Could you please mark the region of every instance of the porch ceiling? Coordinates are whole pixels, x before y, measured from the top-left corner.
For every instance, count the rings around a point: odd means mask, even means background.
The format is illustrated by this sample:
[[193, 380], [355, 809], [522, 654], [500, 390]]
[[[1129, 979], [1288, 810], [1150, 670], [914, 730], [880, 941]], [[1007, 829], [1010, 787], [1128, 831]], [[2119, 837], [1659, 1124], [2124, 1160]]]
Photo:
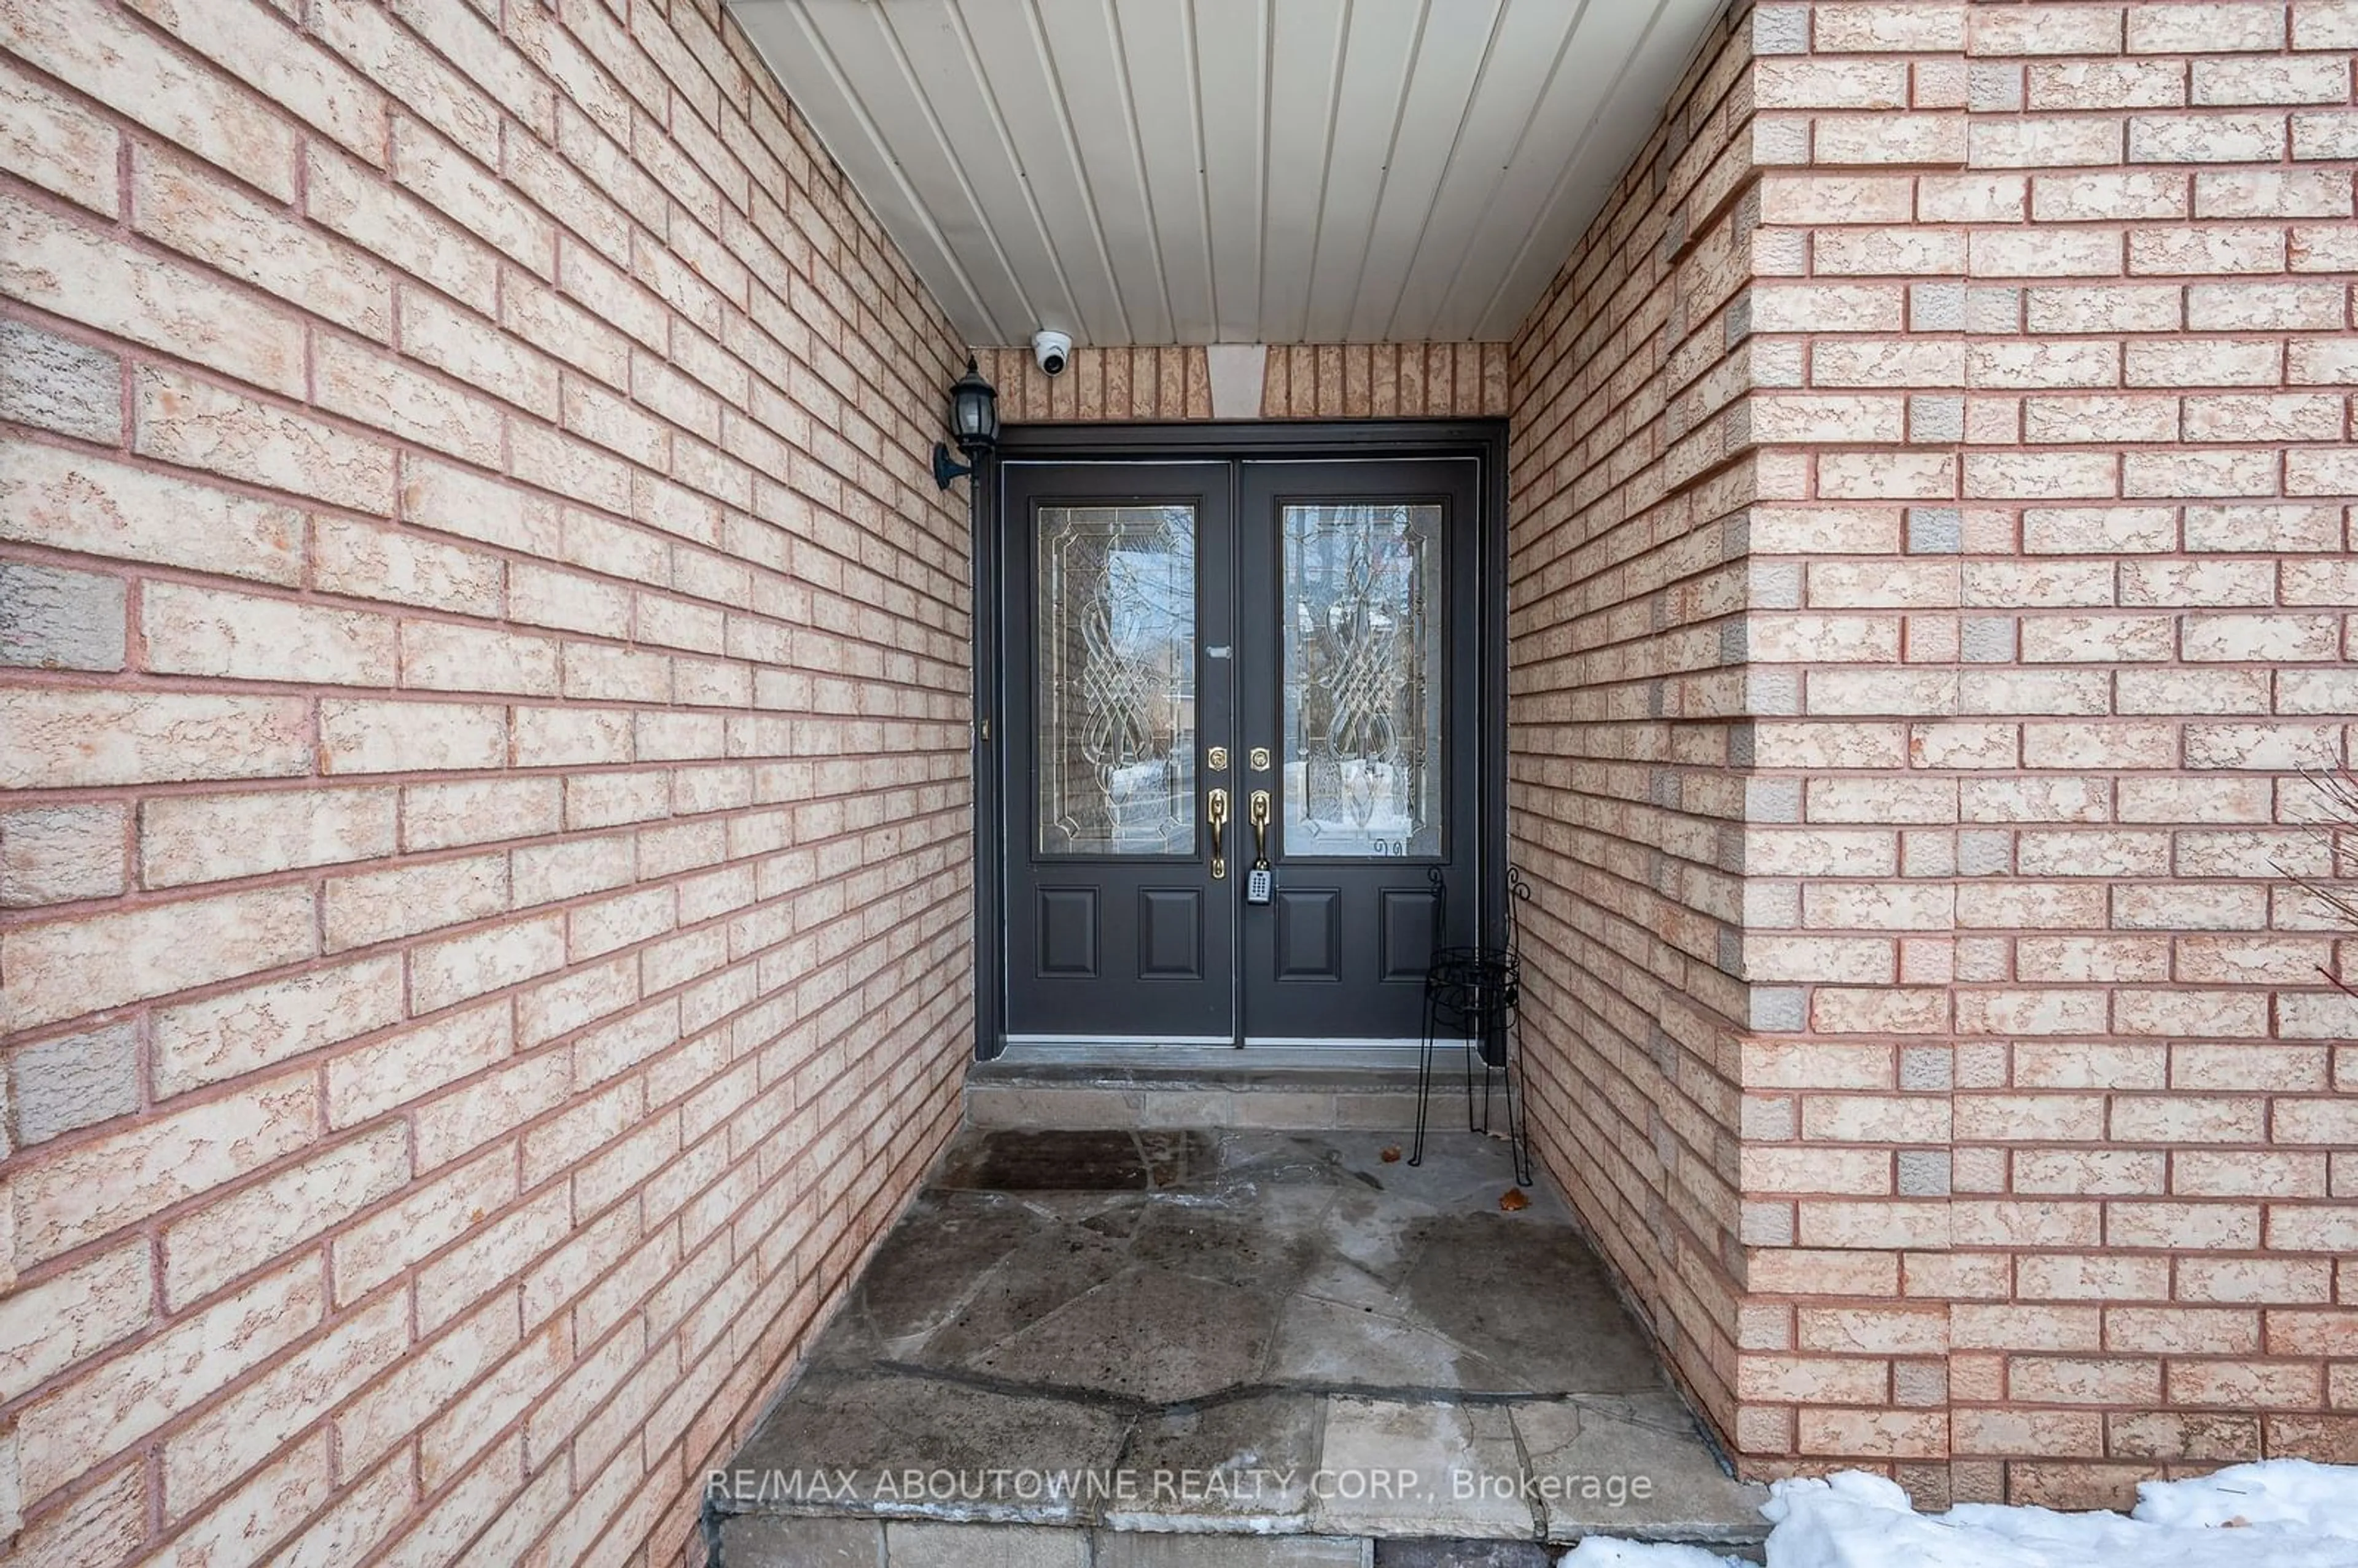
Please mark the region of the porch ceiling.
[[774, 70], [970, 342], [1022, 342], [1044, 326], [1094, 344], [1500, 339], [1512, 333], [1643, 138], [1719, 0], [728, 0]]

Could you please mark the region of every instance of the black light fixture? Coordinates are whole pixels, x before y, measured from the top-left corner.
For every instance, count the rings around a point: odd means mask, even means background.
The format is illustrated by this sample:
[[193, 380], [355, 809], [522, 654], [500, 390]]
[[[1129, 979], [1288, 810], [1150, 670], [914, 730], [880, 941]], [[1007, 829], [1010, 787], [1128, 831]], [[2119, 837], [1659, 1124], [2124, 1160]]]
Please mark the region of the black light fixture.
[[1000, 429], [994, 388], [979, 375], [976, 361], [970, 356], [965, 373], [950, 388], [950, 427], [958, 449], [970, 460], [962, 465], [952, 460], [946, 445], [937, 441], [933, 457], [933, 472], [938, 485], [946, 490], [954, 479], [973, 473], [976, 462], [995, 447]]

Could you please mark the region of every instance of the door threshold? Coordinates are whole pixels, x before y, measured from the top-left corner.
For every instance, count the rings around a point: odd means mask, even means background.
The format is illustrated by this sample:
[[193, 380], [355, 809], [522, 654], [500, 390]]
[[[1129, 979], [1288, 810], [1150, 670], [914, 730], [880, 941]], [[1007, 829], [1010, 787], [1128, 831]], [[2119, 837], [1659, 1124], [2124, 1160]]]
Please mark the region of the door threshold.
[[964, 1119], [971, 1126], [1010, 1129], [1170, 1129], [1217, 1127], [1303, 1130], [1405, 1130], [1416, 1125], [1419, 1077], [1414, 1047], [1364, 1058], [1357, 1052], [1309, 1048], [1087, 1047], [1012, 1046], [999, 1058], [971, 1065], [962, 1090]]
[[1235, 1073], [1264, 1069], [1324, 1070], [1346, 1073], [1404, 1069], [1412, 1073], [1419, 1065], [1422, 1043], [1411, 1040], [1248, 1042], [1245, 1046], [1141, 1040], [1109, 1041], [1017, 1039], [1010, 1041], [1001, 1054], [983, 1065], [1011, 1073], [1032, 1067], [1142, 1069], [1159, 1072], [1215, 1071]]

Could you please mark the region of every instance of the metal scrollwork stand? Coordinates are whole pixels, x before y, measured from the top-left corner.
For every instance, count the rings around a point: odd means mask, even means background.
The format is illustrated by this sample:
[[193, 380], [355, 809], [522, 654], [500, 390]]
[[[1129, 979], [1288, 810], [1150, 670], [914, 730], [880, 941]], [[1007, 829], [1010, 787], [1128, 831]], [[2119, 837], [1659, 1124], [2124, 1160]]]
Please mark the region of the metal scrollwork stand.
[[[1503, 1089], [1508, 1136], [1518, 1185], [1531, 1186], [1533, 1175], [1526, 1118], [1526, 1091], [1517, 1081], [1522, 1071], [1519, 904], [1531, 898], [1530, 884], [1516, 868], [1508, 867], [1504, 946], [1445, 946], [1445, 879], [1437, 865], [1427, 871], [1434, 903], [1434, 945], [1426, 976], [1416, 1133], [1409, 1164], [1422, 1164], [1436, 1045], [1453, 1036], [1464, 1042], [1469, 1131], [1489, 1133], [1493, 1089]], [[1477, 1063], [1481, 1095], [1476, 1094]]]

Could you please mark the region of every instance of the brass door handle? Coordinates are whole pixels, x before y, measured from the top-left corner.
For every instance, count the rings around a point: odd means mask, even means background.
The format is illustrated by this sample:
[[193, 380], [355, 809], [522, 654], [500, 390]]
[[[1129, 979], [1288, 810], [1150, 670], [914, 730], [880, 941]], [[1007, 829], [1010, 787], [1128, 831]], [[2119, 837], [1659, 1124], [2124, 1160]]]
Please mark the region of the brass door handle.
[[1268, 866], [1267, 829], [1271, 815], [1271, 796], [1268, 790], [1254, 790], [1249, 796], [1249, 817], [1254, 830], [1256, 866]]
[[1212, 837], [1211, 877], [1215, 880], [1224, 880], [1226, 871], [1226, 860], [1224, 849], [1224, 830], [1229, 817], [1229, 794], [1227, 789], [1215, 787], [1208, 792], [1207, 816]]

